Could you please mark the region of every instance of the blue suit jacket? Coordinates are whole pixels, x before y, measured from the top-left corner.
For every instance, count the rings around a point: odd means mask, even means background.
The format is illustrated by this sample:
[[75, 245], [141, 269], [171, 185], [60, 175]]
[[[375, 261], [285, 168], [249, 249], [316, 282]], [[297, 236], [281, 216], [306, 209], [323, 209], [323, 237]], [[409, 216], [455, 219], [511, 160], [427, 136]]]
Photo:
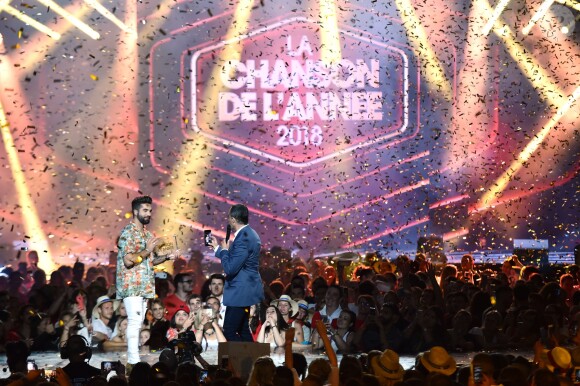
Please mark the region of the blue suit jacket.
[[226, 276], [223, 299], [224, 306], [246, 307], [261, 302], [264, 297], [262, 280], [259, 271], [259, 258], [261, 242], [256, 232], [247, 225], [237, 235], [231, 244], [228, 250], [219, 247], [215, 254], [221, 261], [222, 266]]

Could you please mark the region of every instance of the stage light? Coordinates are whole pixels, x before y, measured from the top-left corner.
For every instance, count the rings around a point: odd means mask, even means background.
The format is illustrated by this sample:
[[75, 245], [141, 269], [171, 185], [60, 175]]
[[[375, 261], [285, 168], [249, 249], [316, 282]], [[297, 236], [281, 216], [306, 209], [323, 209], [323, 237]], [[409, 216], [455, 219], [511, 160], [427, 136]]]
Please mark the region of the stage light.
[[[580, 97], [580, 87], [578, 87], [571, 96], [567, 99], [565, 103], [560, 106], [556, 113], [546, 124], [533, 138], [520, 153], [517, 158], [510, 165], [507, 169], [495, 182], [487, 193], [482, 196], [476, 209], [477, 212], [483, 208], [487, 208], [494, 205], [496, 199], [504, 191], [508, 184], [538, 148], [552, 129]], [[577, 109], [573, 111], [579, 111]]]
[[0, 128], [5, 149], [14, 181], [22, 216], [21, 216], [26, 234], [30, 238], [28, 242], [31, 247], [39, 252], [39, 266], [48, 274], [57, 269], [51, 257], [48, 241], [39, 219], [37, 211], [26, 182], [26, 178], [19, 160], [18, 151], [14, 143], [10, 127], [3, 109], [2, 103], [0, 100]]
[[521, 30], [524, 35], [528, 35], [531, 29], [548, 11], [550, 7], [554, 2], [556, 0], [545, 0], [540, 6], [536, 12], [532, 17], [526, 26]]
[[495, 9], [494, 9], [490, 18], [483, 28], [482, 33], [485, 37], [489, 34], [495, 23], [498, 19], [510, 0], [500, 0]]
[[79, 29], [90, 37], [96, 40], [100, 38], [100, 34], [94, 30], [88, 25], [77, 18], [52, 0], [37, 0], [42, 4], [50, 8], [50, 9], [64, 18]]
[[556, 28], [558, 28], [561, 33], [568, 36], [571, 35], [574, 30], [575, 26], [575, 18], [571, 10], [567, 7], [559, 4], [555, 4], [551, 7], [550, 11], [556, 21]]
[[106, 18], [112, 22], [122, 30], [127, 33], [133, 38], [137, 38], [136, 30], [132, 29], [120, 20], [111, 12], [105, 7], [96, 0], [83, 0], [86, 4], [93, 8], [102, 15]]
[[321, 41], [321, 60], [328, 64], [334, 64], [339, 63], [342, 57], [339, 32], [336, 8], [336, 4], [334, 0], [319, 0], [319, 12]]
[[21, 11], [9, 5], [9, 0], [0, 0], [0, 12], [3, 11], [17, 18], [26, 24], [27, 24], [50, 37], [55, 40], [61, 39], [61, 35], [57, 32], [53, 30], [48, 27], [25, 14]]
[[451, 85], [446, 76], [444, 70], [431, 45], [427, 34], [419, 19], [415, 13], [414, 6], [410, 0], [396, 0], [396, 4], [402, 21], [407, 33], [409, 39], [421, 59], [424, 70], [422, 72], [427, 79], [431, 84], [435, 90], [440, 91], [446, 100], [451, 101], [453, 98]]

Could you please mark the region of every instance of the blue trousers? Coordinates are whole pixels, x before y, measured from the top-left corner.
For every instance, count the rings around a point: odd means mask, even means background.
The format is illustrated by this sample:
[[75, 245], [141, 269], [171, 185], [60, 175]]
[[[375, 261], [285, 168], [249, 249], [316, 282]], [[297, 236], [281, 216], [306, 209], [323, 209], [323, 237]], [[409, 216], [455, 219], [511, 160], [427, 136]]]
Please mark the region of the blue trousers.
[[230, 342], [241, 341], [254, 342], [248, 324], [250, 307], [241, 307], [227, 306], [223, 326], [225, 338]]

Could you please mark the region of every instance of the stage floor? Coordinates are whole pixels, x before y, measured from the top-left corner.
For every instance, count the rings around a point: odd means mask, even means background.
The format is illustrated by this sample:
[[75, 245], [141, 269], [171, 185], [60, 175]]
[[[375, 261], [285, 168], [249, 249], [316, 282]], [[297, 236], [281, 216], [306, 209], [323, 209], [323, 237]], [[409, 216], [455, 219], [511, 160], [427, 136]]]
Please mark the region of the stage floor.
[[[58, 352], [35, 352], [30, 355], [29, 359], [34, 359], [39, 368], [52, 369], [65, 366], [69, 360], [62, 360]], [[100, 368], [101, 361], [121, 361], [124, 365], [127, 360], [126, 350], [117, 352], [94, 352], [89, 363], [93, 366]], [[201, 355], [211, 365], [218, 365], [218, 349], [211, 347]], [[141, 360], [146, 362], [152, 365], [158, 361], [159, 352], [149, 352], [141, 351]], [[317, 358], [321, 358], [325, 357], [325, 353], [312, 350], [309, 348], [301, 351], [307, 359], [308, 363]], [[276, 365], [282, 365], [284, 361], [284, 352], [282, 348], [272, 350], [270, 355]], [[475, 353], [455, 353], [453, 355], [459, 365], [469, 363]], [[3, 353], [0, 357], [0, 378], [7, 378], [10, 374], [6, 361], [6, 357]], [[400, 356], [400, 363], [406, 369], [411, 368], [415, 363], [415, 356]], [[534, 355], [530, 352], [505, 352], [516, 356], [520, 355], [529, 359]], [[342, 356], [338, 355], [339, 363]]]

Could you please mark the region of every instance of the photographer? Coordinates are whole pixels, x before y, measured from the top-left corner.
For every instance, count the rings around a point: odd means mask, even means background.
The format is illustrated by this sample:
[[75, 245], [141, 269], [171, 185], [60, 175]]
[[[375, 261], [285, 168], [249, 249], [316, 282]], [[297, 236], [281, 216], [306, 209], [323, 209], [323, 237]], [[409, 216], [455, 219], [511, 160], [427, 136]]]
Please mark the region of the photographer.
[[[167, 333], [168, 347], [174, 351], [177, 349], [176, 355], [179, 363], [188, 362], [194, 362], [194, 358], [199, 360], [203, 367], [208, 364], [200, 356], [202, 349], [201, 345], [196, 340], [196, 333], [190, 329], [194, 326], [195, 315], [193, 312], [188, 314], [183, 308], [176, 311], [171, 320], [169, 329]], [[199, 331], [203, 334], [203, 329]]]

